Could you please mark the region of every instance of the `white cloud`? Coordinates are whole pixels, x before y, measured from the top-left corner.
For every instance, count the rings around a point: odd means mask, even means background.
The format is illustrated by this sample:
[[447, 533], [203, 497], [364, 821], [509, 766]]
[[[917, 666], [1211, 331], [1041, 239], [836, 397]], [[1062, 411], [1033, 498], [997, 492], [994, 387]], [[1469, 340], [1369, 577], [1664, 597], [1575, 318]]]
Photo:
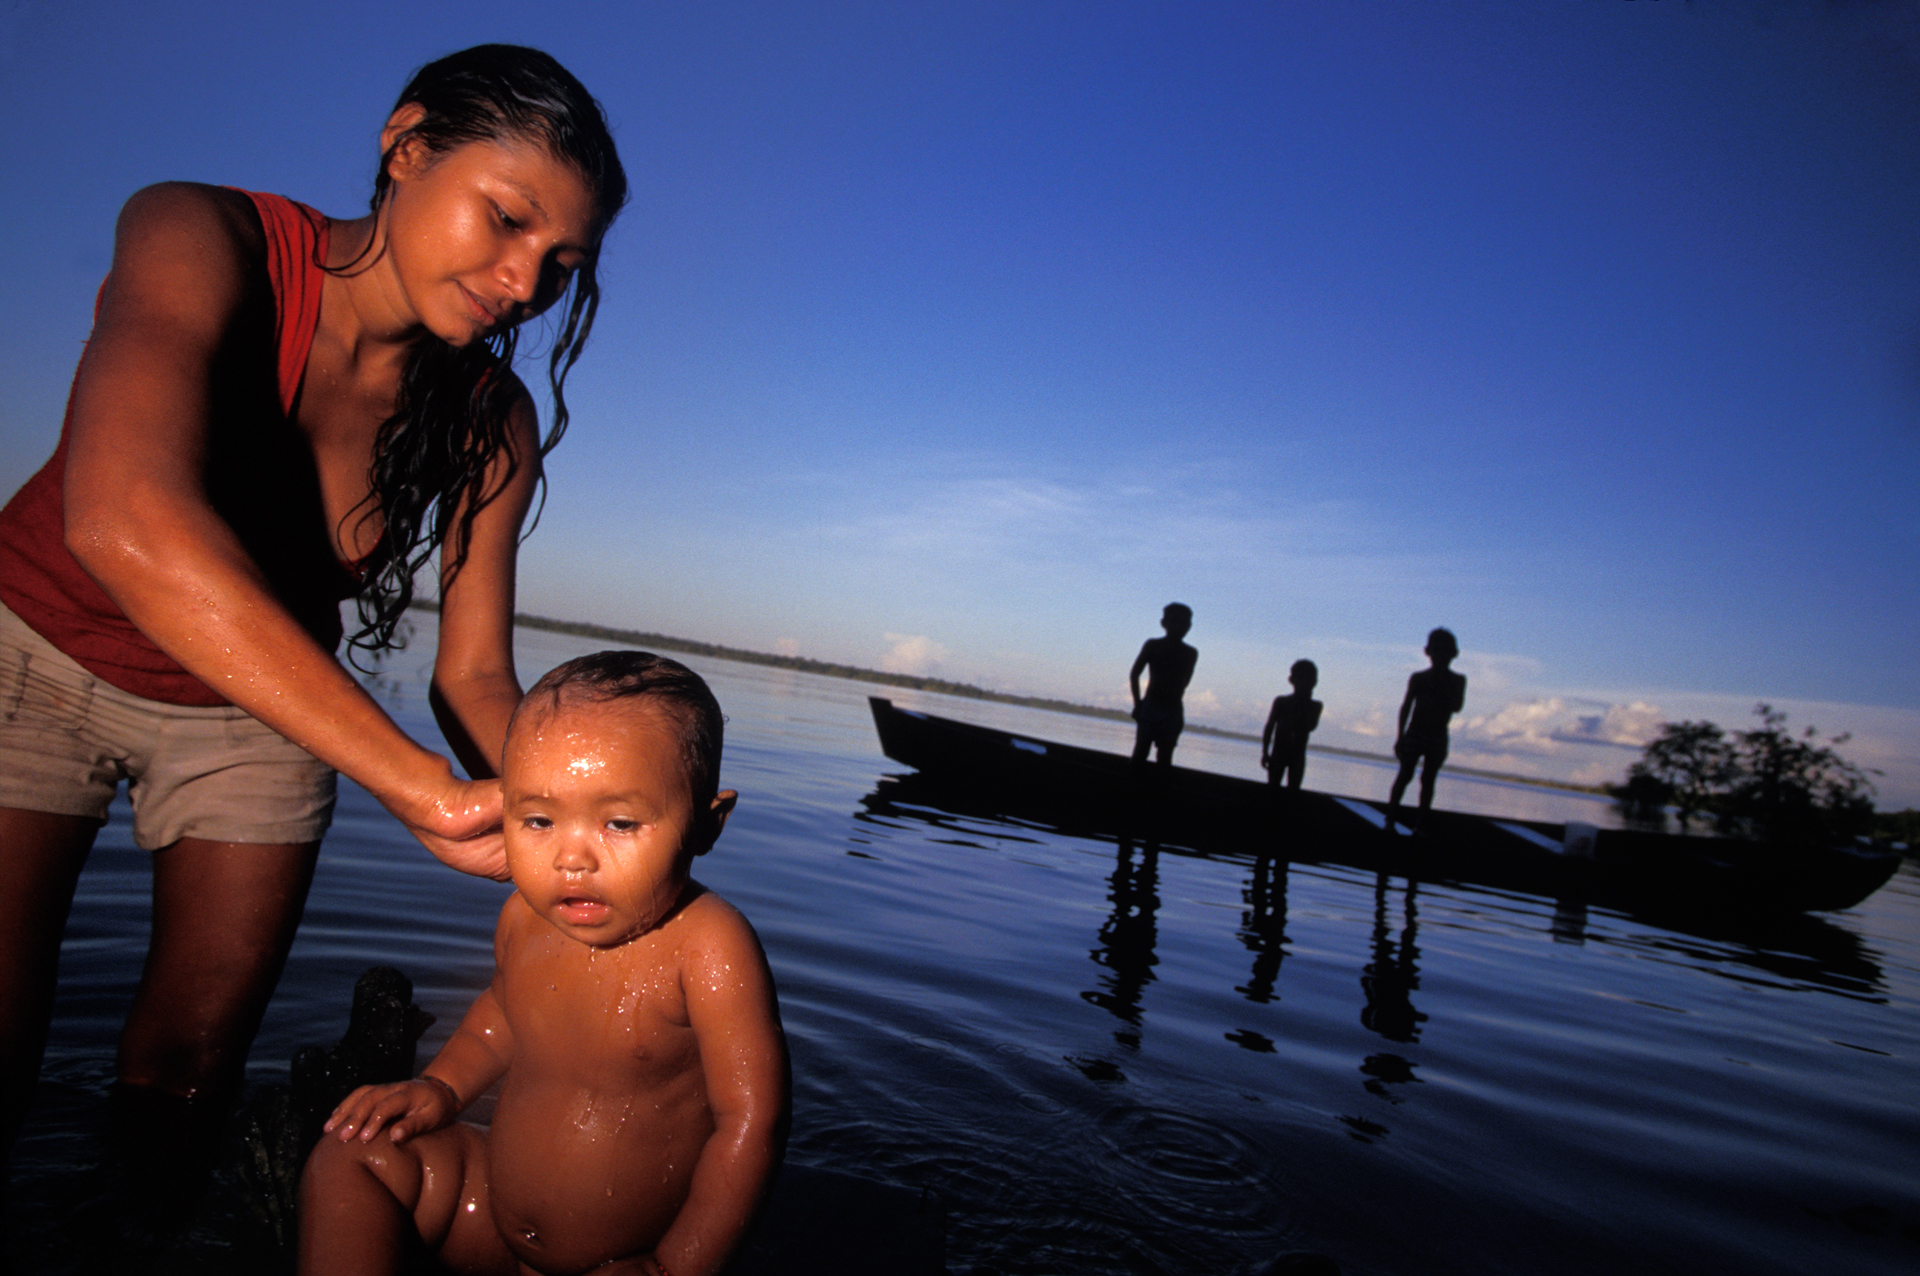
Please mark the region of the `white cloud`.
[[1468, 716], [1455, 727], [1453, 737], [1461, 746], [1482, 752], [1521, 755], [1554, 756], [1564, 752], [1564, 746], [1610, 746], [1638, 751], [1656, 734], [1666, 715], [1656, 706], [1638, 700], [1626, 705], [1600, 703], [1551, 696], [1509, 702], [1490, 714]]
[[884, 672], [921, 676], [930, 676], [938, 673], [950, 653], [944, 645], [926, 636], [897, 634], [889, 632], [884, 636], [891, 645], [880, 661], [880, 667]]

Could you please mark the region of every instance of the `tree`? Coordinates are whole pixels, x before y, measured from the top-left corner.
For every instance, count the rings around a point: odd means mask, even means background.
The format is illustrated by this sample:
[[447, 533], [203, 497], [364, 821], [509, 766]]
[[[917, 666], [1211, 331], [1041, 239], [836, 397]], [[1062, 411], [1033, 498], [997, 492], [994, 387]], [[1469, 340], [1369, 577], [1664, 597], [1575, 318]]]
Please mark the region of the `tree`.
[[1785, 729], [1786, 715], [1763, 703], [1754, 710], [1763, 719], [1761, 728], [1738, 733], [1735, 751], [1737, 768], [1733, 783], [1718, 804], [1722, 824], [1752, 836], [1784, 841], [1835, 840], [1869, 834], [1874, 826], [1873, 787], [1868, 772], [1840, 756], [1835, 749], [1851, 738], [1846, 732], [1823, 742], [1813, 726], [1797, 737]]
[[1829, 842], [1871, 833], [1875, 826], [1872, 773], [1843, 758], [1836, 750], [1850, 739], [1845, 733], [1823, 741], [1814, 727], [1796, 736], [1786, 730], [1786, 715], [1763, 703], [1755, 707], [1762, 726], [1728, 737], [1718, 725], [1705, 721], [1666, 724], [1629, 770], [1627, 783], [1611, 790], [1631, 815], [1671, 804], [1685, 833], [1695, 815], [1710, 814], [1721, 832], [1753, 838], [1800, 843]]
[[1712, 810], [1717, 797], [1727, 791], [1736, 777], [1735, 753], [1719, 725], [1704, 721], [1663, 724], [1661, 734], [1645, 748], [1643, 758], [1629, 768], [1627, 784], [1614, 792], [1624, 800], [1642, 805], [1673, 805], [1684, 833], [1694, 814]]

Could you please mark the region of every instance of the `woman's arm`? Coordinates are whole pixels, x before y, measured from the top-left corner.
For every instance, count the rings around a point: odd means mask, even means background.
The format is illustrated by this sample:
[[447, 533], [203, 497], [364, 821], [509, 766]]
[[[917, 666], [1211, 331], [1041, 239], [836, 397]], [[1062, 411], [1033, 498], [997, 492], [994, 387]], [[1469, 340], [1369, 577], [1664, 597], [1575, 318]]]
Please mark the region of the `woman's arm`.
[[224, 697], [365, 786], [443, 860], [466, 871], [504, 875], [497, 786], [462, 784], [444, 759], [412, 742], [274, 597], [260, 570], [208, 500], [202, 478], [209, 441], [213, 378], [235, 321], [255, 297], [259, 233], [239, 203], [213, 188], [171, 184], [145, 189], [129, 201], [120, 218], [112, 268], [73, 391], [65, 497], [67, 543], [75, 556], [133, 623], [162, 650]]
[[479, 507], [465, 543], [466, 561], [456, 576], [449, 572], [461, 543], [457, 524], [442, 552], [442, 599], [438, 646], [428, 698], [447, 742], [470, 776], [478, 779], [498, 775], [508, 722], [522, 695], [512, 653], [517, 548], [540, 475], [537, 422], [531, 400], [523, 394], [509, 417], [510, 450], [495, 458], [482, 489], [492, 495]]

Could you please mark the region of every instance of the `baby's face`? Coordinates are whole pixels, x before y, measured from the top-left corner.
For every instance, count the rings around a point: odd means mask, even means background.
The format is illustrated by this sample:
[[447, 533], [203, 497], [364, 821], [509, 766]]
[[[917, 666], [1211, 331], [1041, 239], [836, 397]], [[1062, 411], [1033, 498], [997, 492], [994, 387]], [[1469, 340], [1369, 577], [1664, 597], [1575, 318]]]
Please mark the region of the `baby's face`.
[[697, 832], [689, 777], [680, 752], [679, 732], [664, 710], [641, 698], [606, 702], [579, 701], [523, 710], [508, 740], [503, 771], [506, 852], [513, 882], [530, 907], [569, 937], [593, 946], [615, 946], [653, 929], [678, 902], [688, 880], [693, 851], [688, 835]]

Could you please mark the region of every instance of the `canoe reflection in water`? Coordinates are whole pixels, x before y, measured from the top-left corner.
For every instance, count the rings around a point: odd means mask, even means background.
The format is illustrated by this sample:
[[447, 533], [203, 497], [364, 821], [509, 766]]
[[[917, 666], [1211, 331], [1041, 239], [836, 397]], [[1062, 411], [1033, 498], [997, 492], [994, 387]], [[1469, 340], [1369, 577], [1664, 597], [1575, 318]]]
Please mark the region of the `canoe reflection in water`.
[[[1142, 1029], [1141, 1000], [1155, 976], [1161, 854], [1247, 865], [1236, 938], [1253, 956], [1248, 980], [1232, 991], [1256, 1005], [1279, 1000], [1279, 976], [1287, 951], [1288, 870], [1348, 864], [1350, 848], [1317, 846], [1310, 840], [1291, 835], [1282, 850], [1261, 849], [1245, 834], [1180, 842], [1139, 834], [1137, 820], [1123, 810], [1092, 810], [1048, 800], [1031, 792], [916, 773], [885, 777], [861, 802], [863, 817], [944, 827], [975, 821], [1034, 828], [1115, 846], [1107, 893], [1109, 911], [1089, 955], [1106, 973], [1082, 998], [1124, 1022], [1114, 1037], [1123, 1047], [1138, 1048]], [[1601, 942], [1629, 948], [1664, 951], [1739, 980], [1741, 967], [1851, 997], [1885, 1000], [1884, 976], [1876, 955], [1850, 930], [1814, 915], [1797, 913], [1750, 916], [1669, 907], [1615, 910], [1658, 929], [1607, 929]], [[1417, 896], [1422, 886], [1441, 882], [1402, 871], [1374, 870], [1375, 910], [1372, 953], [1362, 977], [1365, 1027], [1394, 1042], [1416, 1042], [1427, 1016], [1413, 1007], [1410, 995], [1419, 989]], [[1587, 900], [1546, 896], [1554, 902], [1546, 929], [1555, 942], [1582, 946], [1590, 940]], [[1271, 1052], [1274, 1043], [1260, 1033], [1241, 1028], [1230, 1037], [1246, 1049]], [[1396, 882], [1403, 884], [1402, 923], [1397, 941], [1388, 915]], [[1488, 896], [1497, 901], [1509, 894], [1493, 889]]]
[[[1255, 1004], [1266, 1004], [1275, 1000], [1275, 989], [1285, 953], [1286, 942], [1287, 876], [1286, 863], [1271, 856], [1256, 857], [1248, 885], [1242, 894], [1246, 909], [1242, 915], [1241, 942], [1255, 954], [1248, 983], [1236, 987], [1235, 991]], [[1272, 1050], [1272, 1043], [1258, 1037], [1264, 1046], [1240, 1042], [1250, 1048]]]
[[1383, 872], [1376, 879], [1372, 961], [1365, 967], [1360, 980], [1366, 1003], [1360, 1014], [1361, 1024], [1390, 1041], [1411, 1044], [1419, 1040], [1419, 1025], [1428, 1018], [1413, 1007], [1412, 994], [1420, 985], [1415, 938], [1417, 929], [1416, 882], [1407, 881], [1404, 892], [1404, 927], [1396, 946], [1387, 918], [1389, 879]]
[[1141, 1000], [1145, 988], [1152, 982], [1155, 956], [1158, 864], [1158, 847], [1150, 843], [1139, 846], [1137, 864], [1135, 846], [1123, 838], [1118, 844], [1116, 864], [1110, 879], [1111, 912], [1097, 935], [1101, 944], [1090, 952], [1093, 961], [1110, 972], [1103, 980], [1104, 988], [1082, 992], [1083, 999], [1110, 1012], [1126, 1026], [1113, 1033], [1117, 1044], [1136, 1051], [1140, 1046]]

